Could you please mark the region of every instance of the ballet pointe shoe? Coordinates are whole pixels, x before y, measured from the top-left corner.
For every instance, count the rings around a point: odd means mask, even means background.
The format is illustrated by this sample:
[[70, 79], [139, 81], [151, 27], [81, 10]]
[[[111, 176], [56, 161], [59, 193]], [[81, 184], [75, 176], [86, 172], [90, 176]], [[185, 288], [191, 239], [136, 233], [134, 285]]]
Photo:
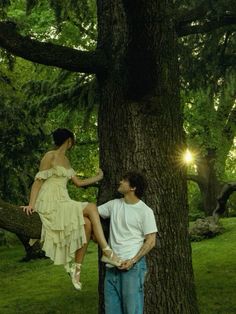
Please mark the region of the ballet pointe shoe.
[[[115, 255], [115, 254], [109, 246], [108, 246], [103, 249], [102, 248], [103, 254], [101, 260], [102, 262], [110, 264], [114, 266], [118, 266], [117, 267], [121, 266], [122, 261], [121, 260], [118, 256]], [[109, 256], [104, 254], [104, 252], [110, 252]]]
[[70, 269], [70, 274], [72, 282], [73, 286], [74, 284], [75, 289], [80, 291], [82, 288], [82, 284], [79, 280], [78, 282], [77, 276], [80, 275], [81, 269], [82, 264], [78, 263], [73, 263]]

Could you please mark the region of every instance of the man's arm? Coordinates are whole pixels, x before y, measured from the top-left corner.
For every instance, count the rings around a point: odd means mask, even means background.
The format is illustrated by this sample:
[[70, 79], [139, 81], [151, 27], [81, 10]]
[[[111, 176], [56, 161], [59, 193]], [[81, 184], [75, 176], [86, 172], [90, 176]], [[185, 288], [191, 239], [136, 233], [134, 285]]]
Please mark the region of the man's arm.
[[145, 236], [145, 240], [143, 245], [135, 256], [132, 258], [123, 262], [121, 266], [118, 268], [121, 269], [128, 270], [137, 262], [144, 256], [155, 246], [156, 242], [156, 232], [154, 233], [148, 234]]

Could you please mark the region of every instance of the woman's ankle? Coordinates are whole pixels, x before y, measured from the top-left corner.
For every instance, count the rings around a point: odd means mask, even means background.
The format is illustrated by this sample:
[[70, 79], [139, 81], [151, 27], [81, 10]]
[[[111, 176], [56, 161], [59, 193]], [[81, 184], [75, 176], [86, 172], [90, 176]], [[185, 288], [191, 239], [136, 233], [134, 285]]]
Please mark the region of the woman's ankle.
[[106, 245], [103, 249], [102, 247], [102, 251], [104, 255], [109, 256], [111, 255], [113, 251], [112, 250], [109, 245]]

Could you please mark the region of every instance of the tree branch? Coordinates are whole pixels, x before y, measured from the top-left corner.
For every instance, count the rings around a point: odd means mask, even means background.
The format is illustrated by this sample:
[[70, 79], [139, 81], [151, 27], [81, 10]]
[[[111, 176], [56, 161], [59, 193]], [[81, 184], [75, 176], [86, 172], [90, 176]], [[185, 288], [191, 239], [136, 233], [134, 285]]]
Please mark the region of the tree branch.
[[18, 207], [20, 206], [12, 205], [1, 200], [0, 201], [0, 228], [2, 228], [9, 231], [22, 236], [30, 238], [40, 239], [41, 231], [42, 224], [39, 215], [36, 213], [31, 214], [33, 215], [28, 216]]
[[225, 136], [229, 141], [233, 141], [235, 133], [236, 119], [236, 108], [233, 108], [233, 109], [230, 114], [228, 118], [227, 123], [225, 126], [223, 130], [223, 132]]
[[235, 191], [236, 191], [236, 182], [232, 182], [224, 185], [219, 196], [217, 200], [218, 202], [216, 207], [213, 213], [213, 216], [218, 217], [224, 213], [226, 209], [226, 205], [227, 201], [232, 193]]
[[194, 182], [198, 184], [199, 185], [203, 185], [204, 183], [204, 181], [202, 177], [198, 175], [188, 174], [187, 176], [187, 180], [189, 180]]
[[221, 16], [213, 17], [206, 19], [203, 20], [202, 17], [194, 17], [194, 19], [190, 21], [186, 19], [186, 21], [179, 21], [176, 26], [176, 30], [179, 37], [188, 36], [186, 35], [201, 33], [206, 33], [219, 28], [226, 26], [235, 25], [236, 23], [236, 15], [234, 14], [226, 14]]
[[178, 24], [180, 23], [183, 24], [192, 23], [190, 22], [195, 21], [198, 20], [200, 18], [207, 16], [207, 13], [212, 9], [210, 8], [209, 7], [209, 3], [206, 1], [202, 1], [198, 6], [190, 10], [188, 9], [182, 9], [179, 13], [176, 19]]
[[104, 72], [106, 69], [106, 61], [105, 57], [101, 51], [83, 51], [50, 43], [42, 42], [36, 40], [29, 37], [23, 36], [18, 33], [16, 25], [10, 22], [0, 22], [0, 46], [15, 55], [36, 63], [62, 68], [70, 71], [94, 74]]

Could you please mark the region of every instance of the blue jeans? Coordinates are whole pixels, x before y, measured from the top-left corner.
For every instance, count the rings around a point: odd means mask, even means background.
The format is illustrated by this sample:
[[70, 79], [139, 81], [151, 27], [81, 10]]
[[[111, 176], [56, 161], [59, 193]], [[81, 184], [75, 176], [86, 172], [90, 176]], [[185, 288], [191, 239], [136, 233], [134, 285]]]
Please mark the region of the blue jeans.
[[105, 314], [143, 314], [144, 298], [144, 281], [147, 270], [146, 261], [144, 256], [140, 261], [135, 264], [131, 269], [127, 271], [123, 271], [116, 268], [106, 268], [105, 283], [104, 282], [105, 305]]

